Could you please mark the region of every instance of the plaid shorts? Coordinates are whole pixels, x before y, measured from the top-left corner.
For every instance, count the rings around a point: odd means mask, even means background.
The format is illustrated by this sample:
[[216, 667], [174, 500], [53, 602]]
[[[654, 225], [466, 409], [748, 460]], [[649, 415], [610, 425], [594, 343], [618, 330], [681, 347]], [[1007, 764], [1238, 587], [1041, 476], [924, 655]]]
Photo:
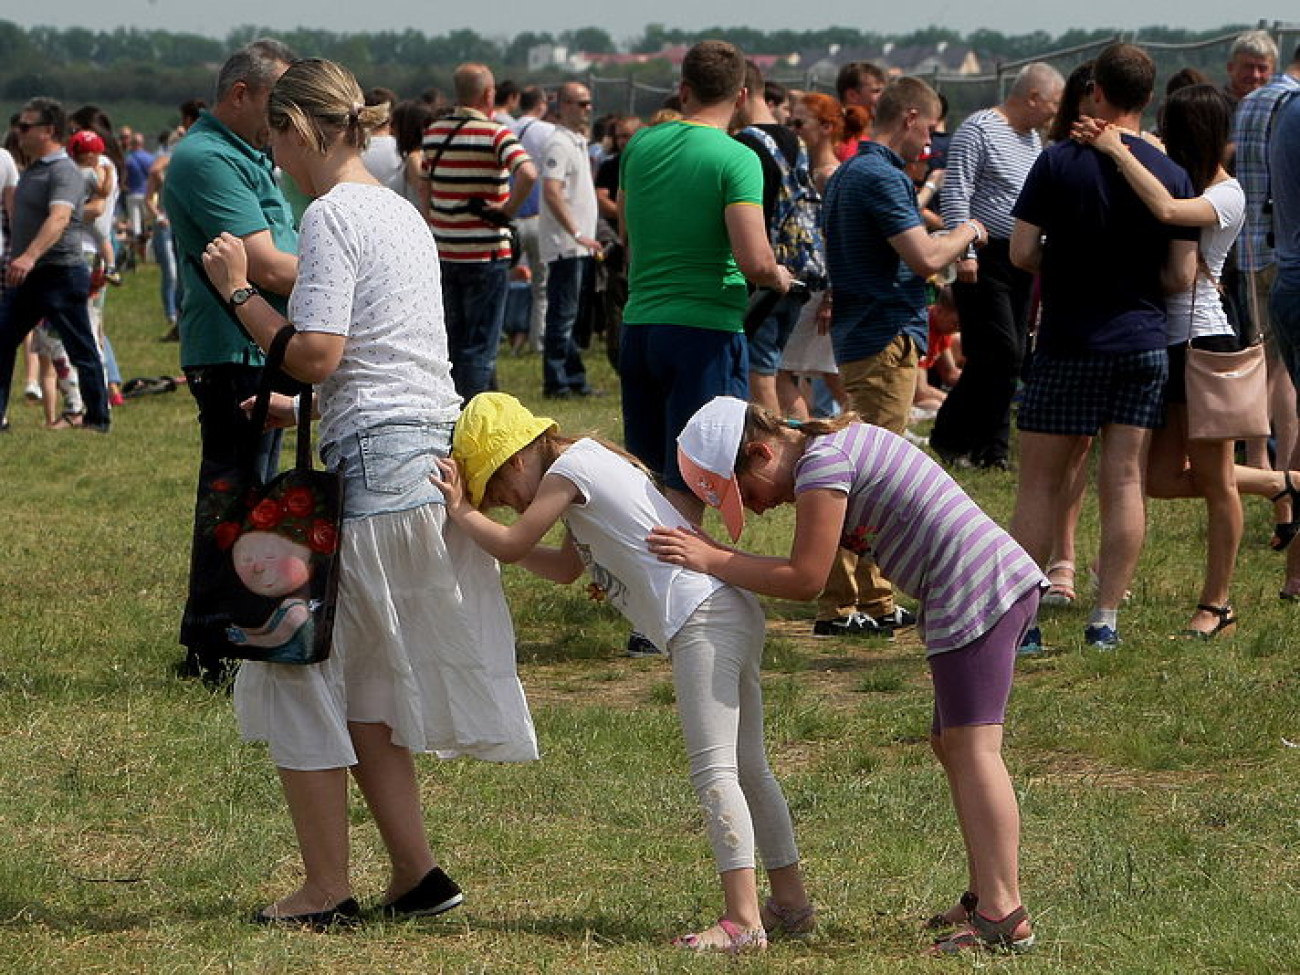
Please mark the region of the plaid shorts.
[[1025, 431], [1059, 435], [1094, 436], [1107, 424], [1120, 424], [1151, 429], [1162, 427], [1164, 420], [1164, 389], [1168, 375], [1167, 351], [1162, 348], [1148, 351], [1088, 356], [1077, 358], [1058, 358], [1038, 352], [1034, 355], [1018, 416], [1018, 428]]

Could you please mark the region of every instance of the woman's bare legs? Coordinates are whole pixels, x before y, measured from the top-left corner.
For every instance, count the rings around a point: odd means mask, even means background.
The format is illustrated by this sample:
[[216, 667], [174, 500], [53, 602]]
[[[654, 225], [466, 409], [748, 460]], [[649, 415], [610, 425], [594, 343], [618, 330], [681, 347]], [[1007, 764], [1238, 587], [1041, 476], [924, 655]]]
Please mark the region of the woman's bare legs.
[[389, 902], [414, 888], [436, 864], [426, 833], [413, 758], [409, 750], [395, 745], [391, 742], [391, 729], [386, 725], [349, 722], [348, 727], [358, 759], [352, 771], [378, 828], [391, 864], [390, 882], [383, 900]]
[[327, 911], [351, 896], [348, 871], [347, 772], [344, 768], [306, 771], [278, 768], [279, 775], [296, 834], [305, 874], [304, 882], [298, 890], [274, 903], [263, 912], [267, 917], [284, 917]]

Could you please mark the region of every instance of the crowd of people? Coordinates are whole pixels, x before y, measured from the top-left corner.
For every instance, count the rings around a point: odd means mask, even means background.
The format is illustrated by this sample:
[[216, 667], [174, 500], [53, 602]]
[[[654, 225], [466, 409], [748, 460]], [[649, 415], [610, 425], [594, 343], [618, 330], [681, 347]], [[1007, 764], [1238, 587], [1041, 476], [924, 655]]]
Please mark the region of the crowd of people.
[[[835, 96], [774, 85], [730, 43], [703, 41], [686, 54], [678, 91], [653, 119], [594, 115], [586, 84], [518, 88], [475, 62], [456, 68], [451, 103], [362, 88], [345, 67], [255, 40], [221, 66], [211, 106], [192, 102], [156, 156], [91, 106], [70, 116], [48, 97], [25, 103], [0, 161], [9, 254], [0, 313], [0, 408], [7, 405], [19, 348], [36, 329], [32, 397], [45, 401], [47, 425], [108, 432], [119, 379], [103, 324], [103, 288], [152, 246], [198, 420], [200, 446], [189, 584], [180, 637], [187, 672], [218, 685], [231, 676], [229, 636], [216, 607], [226, 552], [211, 528], [214, 503], [273, 476], [296, 403], [276, 393], [265, 430], [248, 416], [274, 336], [291, 325], [283, 370], [318, 390], [320, 456], [346, 485], [333, 654], [310, 667], [245, 661], [232, 677], [241, 734], [269, 744], [299, 844], [304, 881], [253, 920], [325, 931], [361, 920], [348, 871], [347, 775], [356, 778], [392, 863], [378, 912], [392, 919], [442, 914], [464, 898], [429, 848], [413, 756], [420, 753], [522, 762], [538, 758], [497, 559], [565, 584], [582, 575], [630, 621], [632, 652], [670, 656], [686, 753], [722, 885], [722, 919], [675, 942], [692, 951], [749, 952], [816, 927], [788, 805], [765, 757], [759, 665], [765, 622], [754, 593], [817, 602], [812, 634], [851, 641], [918, 627], [935, 689], [931, 744], [949, 785], [967, 852], [968, 890], [929, 920], [936, 953], [1032, 947], [1034, 930], [1018, 889], [1019, 810], [1000, 747], [1016, 656], [1042, 650], [1039, 609], [1076, 602], [1074, 532], [1094, 440], [1102, 532], [1084, 644], [1106, 652], [1120, 646], [1120, 615], [1144, 542], [1148, 496], [1206, 499], [1206, 578], [1182, 636], [1211, 640], [1239, 623], [1229, 594], [1247, 493], [1276, 504], [1274, 548], [1288, 551], [1282, 599], [1300, 599], [1300, 497], [1294, 395], [1300, 360], [1300, 50], [1280, 75], [1272, 37], [1251, 30], [1233, 44], [1223, 87], [1189, 68], [1170, 80], [1154, 132], [1142, 124], [1155, 92], [1156, 66], [1141, 47], [1116, 42], [1066, 77], [1045, 62], [1023, 67], [1000, 101], [943, 132], [947, 105], [928, 83], [855, 62], [840, 70]], [[1250, 466], [1235, 464], [1236, 433], [1203, 436], [1188, 419], [1202, 405], [1184, 370], [1197, 351], [1232, 351], [1266, 343], [1275, 465], [1256, 441]], [[540, 354], [536, 398], [594, 397], [583, 352], [602, 332], [621, 387], [622, 444], [571, 437], [497, 387], [497, 354]], [[711, 506], [738, 543], [745, 512], [795, 506], [789, 556], [759, 557], [712, 540], [699, 527]], [[1017, 473], [1015, 514], [999, 527], [957, 482], [972, 468]], [[558, 548], [540, 544], [558, 522], [566, 529]]]

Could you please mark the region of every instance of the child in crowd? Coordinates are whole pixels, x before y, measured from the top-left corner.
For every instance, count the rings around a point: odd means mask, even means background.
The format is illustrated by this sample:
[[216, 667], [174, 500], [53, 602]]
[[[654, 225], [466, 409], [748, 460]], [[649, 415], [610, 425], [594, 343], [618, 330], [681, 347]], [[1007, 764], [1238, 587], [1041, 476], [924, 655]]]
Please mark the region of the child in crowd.
[[[725, 913], [714, 927], [676, 939], [676, 945], [696, 950], [734, 952], [765, 949], [768, 931], [798, 934], [812, 930], [814, 913], [805, 893], [787, 802], [765, 759], [759, 671], [765, 624], [762, 611], [754, 597], [706, 575], [660, 562], [647, 551], [644, 539], [654, 526], [680, 518], [639, 466], [623, 452], [592, 438], [564, 438], [550, 418], [536, 417], [510, 395], [484, 392], [470, 401], [455, 427], [451, 462], [442, 459], [432, 482], [444, 492], [449, 516], [485, 550], [503, 562], [515, 562], [551, 581], [570, 583], [589, 570], [593, 593], [607, 600], [671, 656], [677, 702], [690, 765], [691, 780], [704, 812], [724, 892]], [[771, 896], [760, 909], [755, 875], [754, 848], [758, 846], [771, 886]], [[507, 505], [521, 515], [509, 527], [493, 521], [477, 509]], [[538, 546], [545, 534], [561, 519], [568, 530], [560, 548]]]
[[719, 510], [733, 540], [738, 538], [745, 520], [742, 505], [758, 514], [786, 502], [796, 505], [794, 537], [789, 557], [761, 557], [721, 546], [697, 530], [659, 527], [650, 534], [650, 549], [666, 563], [702, 572], [755, 592], [787, 599], [810, 600], [821, 589], [839, 547], [872, 556], [895, 585], [921, 601], [921, 626], [936, 696], [931, 744], [947, 776], [966, 847], [970, 887], [959, 904], [930, 920], [933, 927], [965, 922], [957, 932], [935, 944], [943, 954], [978, 944], [1025, 951], [1035, 939], [1018, 891], [1019, 812], [1014, 791], [1001, 755], [1002, 729], [1018, 645], [1035, 615], [1044, 578], [1031, 558], [968, 498], [940, 466], [904, 439], [846, 413], [832, 420], [790, 421], [731, 397], [717, 397], [695, 414], [679, 437], [679, 463], [687, 482], [702, 500]]
[[115, 170], [104, 155], [105, 146], [101, 137], [91, 129], [81, 129], [70, 138], [67, 151], [85, 177], [87, 194], [83, 210], [83, 229], [89, 246], [87, 250], [93, 253], [98, 263], [91, 278], [98, 284], [101, 280], [119, 286], [123, 281], [115, 266], [116, 258], [113, 239], [105, 230], [112, 222], [101, 220], [114, 189]]
[[928, 330], [927, 353], [918, 363], [911, 419], [915, 421], [932, 419], [946, 398], [947, 392], [959, 380], [964, 359], [961, 350], [960, 322], [950, 285], [940, 285], [935, 291], [935, 299], [928, 309]]

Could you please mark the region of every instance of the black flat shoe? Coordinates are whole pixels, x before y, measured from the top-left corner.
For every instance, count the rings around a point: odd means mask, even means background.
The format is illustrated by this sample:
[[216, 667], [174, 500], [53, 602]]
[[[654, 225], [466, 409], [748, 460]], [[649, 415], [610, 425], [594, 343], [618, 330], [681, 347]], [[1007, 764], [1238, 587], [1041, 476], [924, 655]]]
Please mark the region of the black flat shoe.
[[361, 910], [357, 901], [350, 897], [331, 908], [323, 911], [292, 915], [275, 916], [266, 914], [265, 909], [254, 914], [251, 919], [255, 924], [307, 929], [317, 933], [323, 933], [335, 928], [350, 927], [360, 923]]
[[378, 910], [381, 917], [392, 920], [434, 916], [453, 909], [463, 902], [463, 894], [460, 887], [439, 867], [433, 867], [417, 885], [388, 904], [381, 904]]
[[1189, 628], [1181, 631], [1181, 636], [1192, 639], [1207, 640], [1213, 639], [1222, 632], [1236, 626], [1238, 620], [1229, 605], [1217, 606], [1209, 604], [1197, 604], [1197, 610], [1211, 614], [1219, 618], [1213, 630], [1203, 631]]

